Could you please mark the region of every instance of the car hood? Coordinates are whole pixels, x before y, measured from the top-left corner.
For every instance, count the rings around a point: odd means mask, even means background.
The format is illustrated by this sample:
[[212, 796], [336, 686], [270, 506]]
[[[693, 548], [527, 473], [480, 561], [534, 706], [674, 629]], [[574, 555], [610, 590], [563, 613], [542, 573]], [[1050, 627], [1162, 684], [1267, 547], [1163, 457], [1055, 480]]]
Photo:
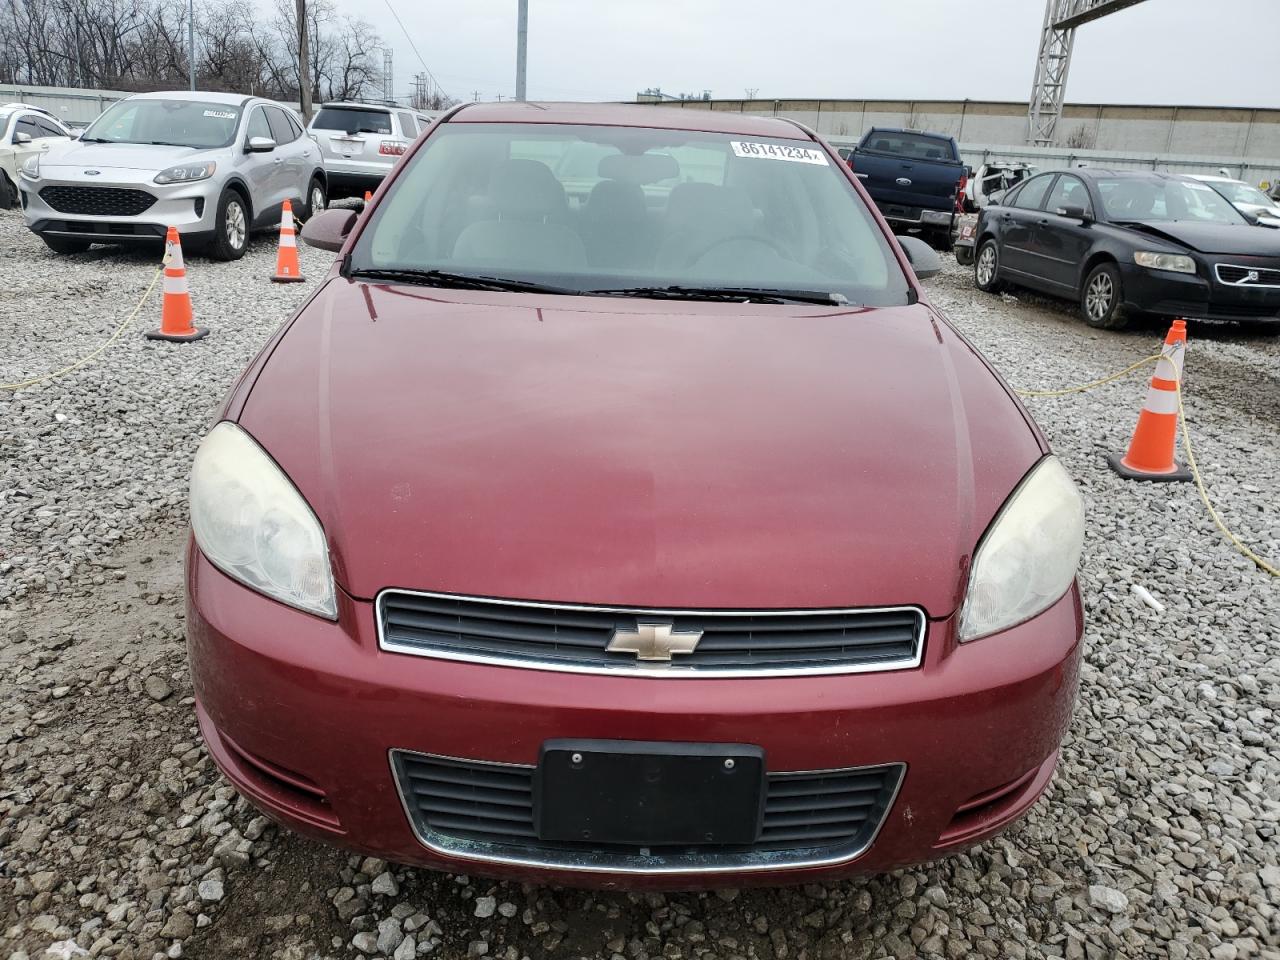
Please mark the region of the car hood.
[[675, 608], [802, 608], [919, 604], [933, 617], [956, 609], [974, 545], [1012, 489], [1043, 453], [1042, 441], [1019, 406], [972, 348], [925, 305], [874, 310], [489, 294], [411, 287], [368, 286], [335, 277], [296, 319], [262, 366], [237, 418], [293, 479], [325, 527], [338, 584], [360, 599], [392, 587], [520, 599]]
[[78, 141], [71, 141], [51, 148], [41, 159], [41, 168], [74, 167], [84, 169], [125, 169], [158, 171], [175, 164], [200, 159], [206, 154], [216, 156], [220, 151], [201, 148], [143, 144], [105, 143], [85, 143]]
[[1239, 225], [1227, 224], [1197, 223], [1182, 221], [1159, 221], [1146, 223], [1141, 226], [1129, 226], [1128, 229], [1174, 243], [1204, 254], [1226, 254], [1267, 257], [1280, 257], [1280, 235], [1258, 230], [1244, 220]]

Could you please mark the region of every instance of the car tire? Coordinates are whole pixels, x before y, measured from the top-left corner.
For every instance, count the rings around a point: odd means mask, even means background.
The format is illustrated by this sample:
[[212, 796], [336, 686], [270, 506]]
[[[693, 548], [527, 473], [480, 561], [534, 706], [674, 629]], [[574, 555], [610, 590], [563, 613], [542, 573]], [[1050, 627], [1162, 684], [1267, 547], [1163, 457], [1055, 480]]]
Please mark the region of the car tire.
[[997, 242], [990, 237], [980, 245], [974, 258], [974, 269], [975, 285], [984, 292], [991, 293], [998, 293], [1004, 288], [1004, 284], [999, 278], [999, 250]]
[[6, 210], [15, 208], [19, 206], [19, 200], [17, 188], [9, 178], [6, 172], [0, 170], [0, 210]]
[[946, 230], [934, 232], [931, 238], [931, 244], [936, 250], [946, 253], [952, 250], [954, 245], [953, 238], [950, 228]]
[[956, 245], [954, 248], [954, 253], [958, 264], [962, 266], [971, 266], [974, 262], [974, 250], [972, 246], [968, 245]]
[[1096, 266], [1089, 272], [1082, 289], [1080, 306], [1082, 316], [1087, 324], [1097, 329], [1117, 330], [1126, 327], [1130, 319], [1123, 309], [1123, 289], [1119, 271], [1114, 263], [1105, 262]]
[[50, 250], [59, 255], [70, 255], [82, 253], [88, 250], [91, 244], [89, 241], [71, 238], [41, 234], [41, 239]]
[[326, 209], [328, 201], [324, 185], [319, 178], [315, 177], [311, 181], [308, 189], [307, 202], [302, 212], [304, 220], [309, 220], [316, 214]]
[[219, 199], [214, 226], [214, 236], [208, 247], [208, 254], [215, 259], [223, 261], [234, 261], [244, 256], [248, 245], [250, 218], [247, 203], [237, 190], [225, 189]]

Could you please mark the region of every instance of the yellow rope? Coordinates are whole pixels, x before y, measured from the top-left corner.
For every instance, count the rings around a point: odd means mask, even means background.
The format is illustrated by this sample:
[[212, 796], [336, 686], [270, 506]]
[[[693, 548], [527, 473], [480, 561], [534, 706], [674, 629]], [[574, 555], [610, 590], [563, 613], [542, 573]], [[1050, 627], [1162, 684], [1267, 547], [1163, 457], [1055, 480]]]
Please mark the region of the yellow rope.
[[163, 272], [163, 263], [156, 271], [137, 305], [117, 327], [109, 338], [91, 353], [69, 365], [46, 374], [14, 383], [0, 384], [0, 390], [18, 390], [50, 380], [71, 372], [87, 364], [103, 353], [111, 344], [115, 342], [133, 321], [142, 309]]
[[[1181, 380], [1175, 380], [1177, 391], [1179, 421], [1189, 468], [1192, 474], [1201, 499], [1215, 524], [1228, 541], [1244, 556], [1250, 560], [1261, 570], [1275, 577], [1280, 577], [1280, 570], [1257, 554], [1229, 529], [1213, 505], [1195, 459], [1183, 404]], [[1055, 397], [1078, 393], [1115, 381], [1144, 366], [1160, 360], [1162, 355], [1157, 354], [1138, 361], [1115, 374], [1089, 383], [1057, 390], [1041, 391], [1013, 390], [1020, 397]]]
[[1155, 362], [1161, 359], [1161, 355], [1157, 354], [1137, 361], [1119, 372], [1101, 379], [1077, 386], [1073, 386], [1058, 390], [1034, 391], [1014, 390], [1016, 394], [1022, 397], [1055, 397], [1078, 393], [1115, 381], [1142, 367]]
[[1213, 505], [1195, 459], [1183, 404], [1181, 382], [1176, 380], [1179, 419], [1182, 429], [1182, 434], [1188, 465], [1191, 471], [1201, 499], [1217, 527], [1239, 552], [1250, 560], [1259, 568], [1274, 577], [1280, 577], [1280, 569], [1268, 562], [1243, 543], [1225, 524]]

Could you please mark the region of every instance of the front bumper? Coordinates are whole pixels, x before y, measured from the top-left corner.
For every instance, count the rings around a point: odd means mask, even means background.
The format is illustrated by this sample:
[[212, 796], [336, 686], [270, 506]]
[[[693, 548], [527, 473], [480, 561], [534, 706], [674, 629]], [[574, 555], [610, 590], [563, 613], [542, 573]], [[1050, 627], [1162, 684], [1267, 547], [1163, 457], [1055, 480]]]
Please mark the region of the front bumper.
[[1280, 287], [1236, 287], [1209, 280], [1202, 276], [1152, 270], [1131, 264], [1121, 266], [1125, 303], [1129, 309], [1139, 312], [1190, 319], [1203, 319], [1227, 321], [1280, 321]]
[[[258, 595], [222, 574], [192, 545], [188, 553], [188, 641], [201, 731], [223, 773], [255, 804], [288, 827], [362, 853], [447, 871], [585, 885], [674, 888], [810, 882], [934, 859], [996, 833], [1025, 813], [1048, 785], [1071, 712], [1077, 681], [1082, 615], [1076, 589], [1035, 620], [970, 645], [956, 646], [953, 619], [930, 622], [922, 667], [903, 672], [795, 678], [661, 680], [579, 675], [444, 661], [378, 650], [373, 604], [340, 594], [338, 623], [319, 620]], [[830, 861], [781, 866], [750, 859], [654, 867], [640, 855], [571, 865], [459, 845], [447, 850], [416, 833], [391, 767], [405, 753], [527, 767], [537, 763], [543, 743], [560, 738], [751, 744], [764, 748], [769, 774], [880, 766], [906, 768], [869, 847]]]
[[[190, 183], [165, 185], [155, 184], [142, 172], [131, 178], [132, 171], [105, 171], [117, 175], [102, 183], [103, 177], [62, 177], [52, 174], [33, 181], [25, 177], [18, 179], [19, 198], [27, 226], [37, 234], [67, 237], [105, 243], [150, 242], [163, 240], [169, 226], [175, 226], [184, 237], [204, 238], [214, 236], [220, 186], [213, 179]], [[156, 198], [146, 209], [135, 215], [116, 215], [78, 212], [69, 208], [57, 209], [40, 194], [47, 187], [61, 187], [140, 191]]]

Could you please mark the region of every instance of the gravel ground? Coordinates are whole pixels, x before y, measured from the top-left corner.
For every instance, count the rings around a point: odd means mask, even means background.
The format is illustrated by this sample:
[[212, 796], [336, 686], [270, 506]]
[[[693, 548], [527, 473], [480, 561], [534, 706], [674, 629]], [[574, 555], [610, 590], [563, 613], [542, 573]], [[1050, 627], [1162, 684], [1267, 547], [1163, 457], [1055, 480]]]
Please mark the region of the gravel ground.
[[[1214, 529], [1189, 485], [1125, 484], [1104, 467], [1102, 455], [1125, 447], [1143, 393], [1140, 375], [1084, 395], [1031, 401], [1032, 409], [1086, 493], [1090, 522], [1082, 577], [1088, 610], [1087, 654], [1077, 714], [1054, 786], [1028, 819], [1001, 838], [928, 867], [839, 884], [791, 889], [671, 895], [596, 894], [444, 876], [356, 858], [275, 829], [224, 785], [198, 741], [185, 667], [181, 595], [182, 504], [190, 453], [232, 378], [310, 287], [269, 285], [274, 246], [263, 238], [238, 265], [188, 258], [198, 322], [214, 332], [198, 345], [151, 344], [133, 330], [98, 363], [51, 384], [0, 399], [0, 957], [241, 958], [439, 957], [814, 960], [893, 957], [1280, 958], [1280, 587], [1229, 548]], [[1271, 559], [1280, 557], [1280, 340], [1270, 332], [1192, 327], [1188, 361], [1188, 408], [1204, 471], [1229, 523]], [[104, 251], [65, 260], [48, 255], [12, 214], [0, 214], [0, 284], [11, 306], [0, 317], [0, 383], [57, 367], [94, 347], [138, 299], [156, 259]], [[1064, 307], [1029, 296], [985, 297], [955, 265], [931, 284], [935, 298], [1018, 387], [1043, 388], [1091, 380], [1152, 352], [1164, 331], [1154, 324], [1127, 334], [1094, 334]], [[304, 271], [318, 278], [326, 255], [303, 249]], [[1162, 612], [1132, 592], [1146, 587]]]

